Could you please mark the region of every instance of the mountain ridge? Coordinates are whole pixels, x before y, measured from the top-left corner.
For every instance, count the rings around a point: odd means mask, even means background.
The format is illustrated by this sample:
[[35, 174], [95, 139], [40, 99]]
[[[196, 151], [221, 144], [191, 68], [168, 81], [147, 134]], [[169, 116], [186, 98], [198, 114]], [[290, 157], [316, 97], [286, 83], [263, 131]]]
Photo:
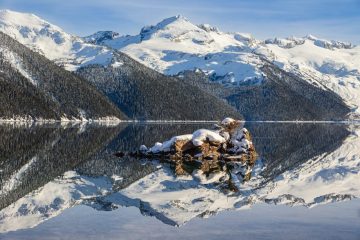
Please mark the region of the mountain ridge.
[[[21, 43], [33, 49], [43, 49], [42, 54], [57, 64], [82, 76], [95, 86], [123, 111], [131, 117], [143, 119], [159, 119], [166, 116], [167, 120], [174, 120], [174, 115], [183, 120], [200, 120], [185, 114], [185, 108], [179, 110], [183, 115], [173, 114], [172, 106], [181, 107], [184, 99], [191, 105], [191, 99], [197, 94], [208, 101], [200, 103], [200, 108], [212, 110], [208, 113], [203, 111], [202, 121], [214, 118], [216, 111], [221, 112], [215, 119], [223, 118], [224, 109], [228, 109], [226, 115], [239, 115], [230, 109], [229, 104], [236, 108], [239, 113], [246, 112], [246, 120], [338, 120], [355, 119], [360, 116], [360, 73], [357, 69], [357, 52], [360, 48], [335, 41], [331, 42], [308, 36], [306, 40], [294, 38], [290, 39], [276, 39], [267, 43], [257, 40], [248, 34], [234, 33], [225, 33], [216, 28], [206, 24], [196, 25], [184, 17], [178, 16], [167, 18], [155, 25], [142, 28], [139, 34], [134, 36], [122, 36], [112, 31], [103, 31], [87, 38], [80, 38], [66, 33], [58, 27], [54, 27], [32, 15], [23, 15], [41, 24], [23, 23], [9, 25], [11, 16], [19, 14], [9, 11], [4, 18], [0, 13], [0, 31], [10, 32], [16, 35]], [[190, 83], [180, 74], [185, 71], [200, 71], [208, 79], [200, 84], [188, 85], [188, 90], [191, 86], [198, 94], [183, 90], [175, 94], [171, 88], [176, 88]], [[264, 66], [270, 66], [274, 69], [278, 68], [289, 74], [266, 74]], [[163, 88], [163, 95], [149, 95], [143, 87], [145, 82], [156, 92]], [[214, 94], [210, 88], [217, 92], [224, 92], [223, 88], [230, 88], [231, 95]], [[168, 85], [165, 89], [159, 79], [165, 79], [172, 82], [173, 86]], [[322, 108], [321, 104], [326, 104], [330, 102], [334, 103], [335, 108]], [[64, 36], [65, 42], [57, 44], [56, 35]], [[302, 82], [301, 86], [293, 87], [290, 81]], [[314, 93], [319, 93], [320, 99], [307, 93], [307, 89]], [[166, 97], [173, 102], [169, 104], [163, 97], [172, 95], [178, 97]], [[23, 35], [22, 28], [29, 28], [28, 35]], [[203, 87], [207, 84], [215, 83], [220, 86]], [[215, 110], [208, 106], [213, 104], [218, 105]], [[286, 99], [287, 104], [281, 106], [282, 99]], [[49, 49], [50, 45], [55, 46], [54, 51]], [[151, 82], [156, 83], [158, 87], [151, 86]], [[125, 62], [132, 62], [131, 68]], [[299, 107], [292, 109], [292, 103]], [[190, 114], [198, 116], [195, 110]], [[100, 72], [104, 75], [92, 76]], [[192, 82], [197, 81], [194, 74]], [[141, 96], [135, 96], [138, 91]], [[348, 60], [343, 64], [342, 59]], [[150, 106], [155, 104], [161, 107]], [[244, 106], [245, 101], [249, 106]], [[307, 106], [307, 110], [302, 106]]]
[[[107, 47], [86, 43], [79, 38], [66, 33], [61, 29], [42, 20], [34, 15], [17, 13], [10, 11], [2, 11], [0, 15], [0, 31], [13, 33], [22, 44], [30, 48], [43, 50], [40, 54], [62, 67], [74, 73], [63, 72], [64, 76], [82, 76], [90, 85], [94, 86], [120, 110], [132, 119], [139, 120], [219, 120], [229, 115], [237, 118], [241, 118], [240, 114], [232, 107], [223, 100], [208, 94], [197, 87], [188, 88], [186, 84], [173, 77], [169, 77], [150, 69], [118, 51]], [[20, 23], [13, 19], [19, 15], [23, 17]], [[23, 71], [27, 78], [36, 81], [30, 75]], [[23, 28], [29, 29], [27, 34], [23, 35]], [[18, 62], [18, 57], [14, 57], [14, 62]], [[59, 36], [63, 41], [58, 42]], [[61, 54], [56, 54], [59, 50]]]
[[315, 87], [321, 88], [325, 87], [339, 95], [352, 111], [352, 119], [359, 117], [360, 95], [360, 86], [359, 82], [360, 76], [360, 47], [349, 43], [339, 41], [322, 39], [311, 35], [299, 38], [294, 37], [269, 39], [261, 41], [248, 34], [225, 32], [206, 24], [198, 25], [193, 24], [185, 18], [171, 17], [149, 27], [145, 27], [146, 31], [141, 30], [138, 35], [130, 36], [120, 36], [99, 42], [99, 44], [123, 51], [147, 66], [167, 75], [176, 75], [184, 71], [189, 71], [201, 70], [208, 76], [210, 80], [224, 85], [228, 87], [238, 87], [242, 85], [261, 85], [264, 79], [260, 68], [264, 63], [264, 58], [282, 69], [304, 79]]

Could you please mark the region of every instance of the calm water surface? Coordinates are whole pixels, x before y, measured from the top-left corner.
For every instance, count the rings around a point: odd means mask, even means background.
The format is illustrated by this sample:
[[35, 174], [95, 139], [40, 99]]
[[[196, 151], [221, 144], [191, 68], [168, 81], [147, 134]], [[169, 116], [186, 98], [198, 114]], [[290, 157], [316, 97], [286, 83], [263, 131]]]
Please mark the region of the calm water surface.
[[259, 156], [248, 182], [240, 183], [240, 191], [236, 193], [223, 190], [212, 181], [212, 175], [208, 179], [198, 174], [186, 177], [176, 177], [169, 166], [144, 160], [114, 157], [113, 152], [136, 150], [142, 144], [149, 146], [158, 141], [162, 142], [175, 135], [190, 133], [199, 128], [210, 128], [212, 124], [125, 124], [114, 127], [86, 126], [0, 126], [0, 239], [220, 239], [360, 239], [360, 178], [360, 126], [332, 124], [249, 123], [245, 125], [252, 134], [254, 144]]

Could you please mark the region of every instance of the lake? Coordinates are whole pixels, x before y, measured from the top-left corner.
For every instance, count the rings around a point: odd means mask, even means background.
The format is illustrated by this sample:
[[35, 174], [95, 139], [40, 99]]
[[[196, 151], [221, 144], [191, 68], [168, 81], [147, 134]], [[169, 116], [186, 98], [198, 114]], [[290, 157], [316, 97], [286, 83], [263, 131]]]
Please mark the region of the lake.
[[245, 127], [250, 131], [258, 156], [249, 180], [240, 184], [239, 192], [226, 191], [213, 181], [214, 176], [205, 177], [197, 173], [190, 176], [176, 176], [168, 164], [129, 157], [117, 157], [113, 154], [119, 151], [135, 151], [142, 145], [151, 146], [156, 142], [162, 142], [176, 135], [191, 133], [198, 128], [212, 128], [212, 123], [162, 124], [135, 124], [125, 123], [116, 126], [82, 125], [0, 125], [0, 239], [212, 239], [360, 239], [360, 125], [320, 123], [245, 123]]

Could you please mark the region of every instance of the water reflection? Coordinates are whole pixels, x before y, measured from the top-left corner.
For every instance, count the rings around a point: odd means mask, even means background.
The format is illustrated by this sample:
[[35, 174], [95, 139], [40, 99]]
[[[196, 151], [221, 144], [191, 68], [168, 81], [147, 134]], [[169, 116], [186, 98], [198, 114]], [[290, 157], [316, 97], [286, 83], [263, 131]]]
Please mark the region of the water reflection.
[[85, 127], [65, 127], [48, 126], [18, 127], [0, 126], [0, 233], [33, 227], [46, 220], [56, 216], [72, 206], [81, 204], [90, 206], [95, 209], [108, 211], [123, 206], [136, 206], [145, 215], [154, 216], [162, 222], [172, 225], [181, 225], [196, 217], [208, 217], [223, 210], [247, 207], [260, 202], [276, 204], [301, 205], [311, 207], [326, 203], [351, 199], [360, 195], [360, 150], [359, 127], [333, 124], [253, 124], [245, 126], [250, 130], [259, 157], [254, 166], [251, 179], [245, 183], [239, 183], [239, 193], [221, 191], [221, 186], [215, 184], [221, 175], [216, 174], [206, 177], [195, 172], [192, 176], [176, 177], [167, 165], [125, 157], [119, 159], [112, 154], [117, 151], [131, 151], [136, 149], [142, 144], [151, 145], [155, 142], [167, 140], [172, 136], [192, 132], [198, 128], [209, 127], [209, 124], [153, 124], [147, 125], [137, 124], [103, 127], [90, 125]]

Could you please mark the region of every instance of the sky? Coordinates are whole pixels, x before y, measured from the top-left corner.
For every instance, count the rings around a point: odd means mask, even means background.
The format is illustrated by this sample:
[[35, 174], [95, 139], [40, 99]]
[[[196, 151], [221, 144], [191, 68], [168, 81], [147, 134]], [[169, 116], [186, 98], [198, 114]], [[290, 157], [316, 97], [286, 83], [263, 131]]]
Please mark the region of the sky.
[[155, 24], [163, 19], [180, 14], [186, 17], [195, 24], [206, 23], [217, 27], [221, 30], [227, 32], [235, 32], [250, 33], [258, 39], [263, 39], [276, 37], [301, 36], [311, 34], [321, 38], [345, 41], [360, 44], [360, 0], [0, 0], [0, 8], [33, 13], [46, 20], [61, 27], [68, 32], [80, 36], [85, 36], [100, 30], [112, 30], [124, 34], [137, 34], [143, 26]]

